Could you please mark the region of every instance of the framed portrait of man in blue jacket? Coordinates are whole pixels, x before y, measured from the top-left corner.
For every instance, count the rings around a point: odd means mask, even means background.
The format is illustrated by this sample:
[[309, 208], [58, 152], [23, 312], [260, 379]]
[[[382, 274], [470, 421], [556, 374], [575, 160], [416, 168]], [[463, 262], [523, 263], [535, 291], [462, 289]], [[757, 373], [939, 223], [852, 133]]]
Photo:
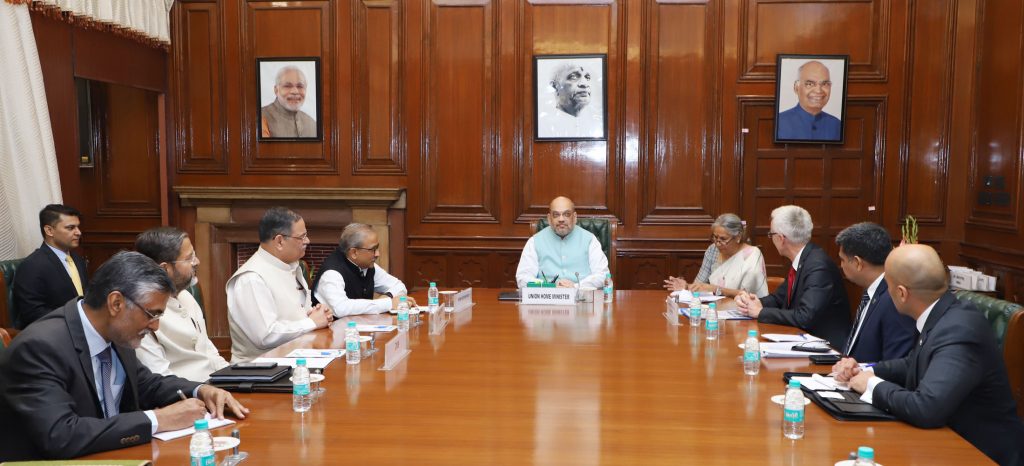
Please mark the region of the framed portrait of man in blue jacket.
[[822, 143], [841, 144], [844, 140], [844, 128], [847, 76], [849, 55], [810, 55], [778, 54], [777, 67], [774, 143]]

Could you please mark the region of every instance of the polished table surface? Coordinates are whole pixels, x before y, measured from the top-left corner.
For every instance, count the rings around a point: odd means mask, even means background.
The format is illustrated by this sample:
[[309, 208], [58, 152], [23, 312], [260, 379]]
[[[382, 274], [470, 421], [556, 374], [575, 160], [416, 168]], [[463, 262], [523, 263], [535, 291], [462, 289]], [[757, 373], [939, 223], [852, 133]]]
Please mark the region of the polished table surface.
[[[759, 376], [744, 376], [739, 346], [751, 327], [763, 333], [796, 333], [796, 329], [747, 321], [723, 321], [720, 340], [707, 341], [702, 329], [671, 325], [664, 316], [666, 293], [655, 291], [619, 291], [613, 305], [581, 305], [575, 309], [497, 302], [497, 290], [474, 289], [474, 308], [438, 317], [409, 332], [411, 354], [392, 371], [381, 371], [383, 351], [351, 367], [339, 358], [325, 369], [324, 396], [305, 414], [293, 413], [289, 394], [236, 394], [253, 411], [248, 419], [238, 422], [247, 464], [574, 464], [831, 465], [862, 444], [874, 447], [878, 461], [886, 465], [992, 464], [986, 457], [948, 428], [923, 431], [900, 422], [839, 422], [813, 404], [806, 409], [806, 437], [795, 441], [782, 437], [782, 408], [769, 398], [784, 391], [782, 372], [824, 370], [803, 360], [765, 360]], [[94, 458], [153, 458], [156, 464], [188, 464], [188, 440], [184, 438], [98, 454]], [[327, 329], [308, 334], [270, 353], [281, 356], [295, 348], [343, 348], [344, 318]], [[389, 315], [355, 317], [359, 323], [389, 322]], [[230, 436], [231, 426], [214, 430], [214, 436]], [[376, 345], [380, 350], [393, 334], [381, 334]]]

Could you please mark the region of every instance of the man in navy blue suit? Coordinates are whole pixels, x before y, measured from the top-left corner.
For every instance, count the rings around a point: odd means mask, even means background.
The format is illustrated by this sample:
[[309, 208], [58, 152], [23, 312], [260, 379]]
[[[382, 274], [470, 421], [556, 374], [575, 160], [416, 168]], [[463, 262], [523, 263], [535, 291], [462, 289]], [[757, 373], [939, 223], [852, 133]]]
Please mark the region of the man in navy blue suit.
[[884, 264], [892, 248], [891, 237], [882, 226], [865, 221], [846, 228], [837, 235], [836, 242], [839, 247], [840, 266], [846, 279], [866, 289], [860, 301], [849, 338], [842, 350], [844, 354], [864, 363], [901, 358], [910, 351], [918, 334], [912, 318], [898, 313], [888, 292], [888, 286], [884, 278]]
[[854, 358], [845, 358], [833, 367], [838, 382], [848, 381], [851, 389], [862, 394], [861, 400], [893, 414], [899, 419], [920, 428], [949, 427], [1000, 465], [1024, 465], [1024, 424], [1018, 416], [1003, 358], [991, 326], [983, 314], [969, 304], [959, 301], [948, 289], [948, 274], [937, 253], [929, 246], [912, 244], [896, 248], [885, 262], [885, 278], [894, 304], [899, 312], [912, 318], [921, 334], [911, 352], [904, 358], [882, 361], [871, 367], [862, 367]]

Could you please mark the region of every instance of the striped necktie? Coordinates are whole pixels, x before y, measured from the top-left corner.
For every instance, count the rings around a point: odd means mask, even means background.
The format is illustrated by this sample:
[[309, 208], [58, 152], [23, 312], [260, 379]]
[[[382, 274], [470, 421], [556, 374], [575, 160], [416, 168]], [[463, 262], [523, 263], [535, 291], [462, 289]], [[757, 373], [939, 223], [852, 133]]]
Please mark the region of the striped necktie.
[[118, 414], [118, 410], [112, 393], [111, 382], [112, 366], [111, 347], [107, 346], [102, 352], [96, 355], [100, 362], [100, 383], [102, 394], [102, 403], [106, 418], [112, 417]]
[[859, 332], [859, 326], [864, 313], [870, 302], [870, 297], [866, 290], [862, 296], [861, 301], [857, 309], [856, 315], [851, 333], [845, 348], [843, 354], [848, 355], [852, 350], [856, 337]]

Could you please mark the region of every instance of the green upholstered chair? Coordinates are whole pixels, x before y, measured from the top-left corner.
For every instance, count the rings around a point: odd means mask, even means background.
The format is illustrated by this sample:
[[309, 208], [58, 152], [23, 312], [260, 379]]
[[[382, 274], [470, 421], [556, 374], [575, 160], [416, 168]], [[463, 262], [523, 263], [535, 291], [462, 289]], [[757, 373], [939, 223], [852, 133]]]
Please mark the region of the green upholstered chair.
[[[609, 270], [615, 275], [615, 238], [616, 222], [604, 218], [582, 217], [578, 217], [576, 227], [585, 229], [595, 235], [601, 244], [602, 250], [608, 259], [609, 265]], [[541, 217], [533, 224], [533, 233], [537, 233], [549, 225], [546, 217]]]
[[998, 299], [970, 291], [956, 290], [955, 295], [962, 301], [971, 303], [986, 316], [993, 330], [994, 334], [1002, 349], [1012, 393], [1017, 403], [1018, 415], [1024, 418], [1024, 306], [1011, 302]]
[[0, 327], [9, 328], [13, 328], [13, 282], [17, 267], [21, 263], [23, 259], [8, 260], [0, 261], [0, 293], [3, 293], [3, 299], [0, 299]]

